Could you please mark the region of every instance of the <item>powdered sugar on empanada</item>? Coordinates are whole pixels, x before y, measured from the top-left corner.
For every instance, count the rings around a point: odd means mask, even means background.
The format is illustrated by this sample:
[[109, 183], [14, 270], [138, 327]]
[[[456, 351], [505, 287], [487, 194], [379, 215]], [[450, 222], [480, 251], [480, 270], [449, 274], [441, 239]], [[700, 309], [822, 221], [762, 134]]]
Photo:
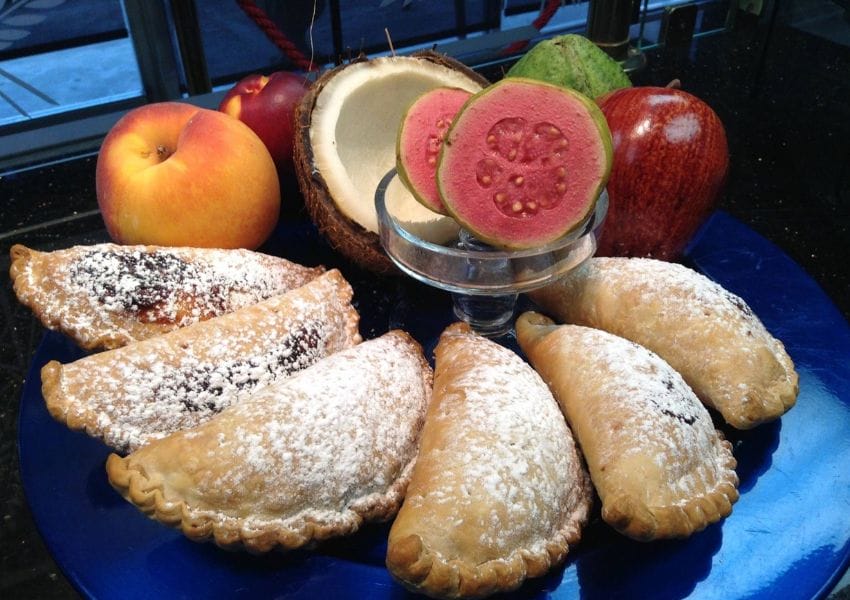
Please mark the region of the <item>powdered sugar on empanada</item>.
[[573, 325], [556, 325], [549, 319], [536, 313], [525, 313], [516, 321], [517, 338], [523, 350], [555, 395], [580, 445], [602, 504], [602, 517], [613, 527], [631, 537], [642, 540], [687, 536], [728, 515], [738, 497], [736, 467], [730, 444], [715, 428], [708, 412], [679, 374], [666, 362], [646, 348], [604, 331]]
[[290, 549], [334, 536], [352, 533], [364, 522], [392, 518], [401, 502], [417, 454], [420, 429], [431, 393], [431, 372], [418, 344], [402, 331], [393, 332], [330, 356], [291, 378], [267, 386], [197, 427], [152, 442], [124, 459], [112, 454], [106, 466], [112, 484], [129, 500], [158, 520], [180, 527], [187, 536], [198, 541], [212, 539], [223, 547], [262, 552], [278, 547]]
[[540, 576], [563, 560], [570, 546], [577, 542], [589, 511], [591, 497], [588, 477], [583, 467], [570, 432], [549, 390], [532, 369], [513, 352], [471, 332], [468, 326], [458, 323], [445, 330], [436, 349], [435, 393], [423, 430], [420, 454], [404, 504], [390, 532], [387, 561], [390, 572], [409, 588], [439, 597], [479, 596], [517, 588], [526, 578]]
[[308, 268], [284, 259], [242, 249], [214, 249], [100, 244], [89, 246], [79, 246], [47, 253], [38, 252], [16, 244], [12, 249], [11, 275], [19, 301], [30, 307], [45, 326], [66, 333], [85, 349], [114, 348], [236, 310], [303, 285], [323, 272], [322, 268]]
[[719, 411], [730, 425], [744, 429], [778, 418], [794, 405], [798, 390], [798, 377], [793, 364], [780, 341], [774, 338], [744, 301], [708, 278], [682, 265], [651, 259], [611, 257], [594, 257], [563, 279], [529, 294], [546, 312], [560, 322], [598, 328], [628, 339], [654, 351], [679, 372], [704, 404]]
[[44, 397], [51, 415], [75, 429], [82, 429], [120, 451], [132, 450], [151, 440], [202, 422], [249, 395], [256, 389], [308, 367], [323, 357], [359, 342], [358, 315], [351, 305], [352, 290], [338, 271], [333, 270], [302, 287], [225, 315], [127, 346], [87, 357], [66, 365], [51, 361], [42, 371]]

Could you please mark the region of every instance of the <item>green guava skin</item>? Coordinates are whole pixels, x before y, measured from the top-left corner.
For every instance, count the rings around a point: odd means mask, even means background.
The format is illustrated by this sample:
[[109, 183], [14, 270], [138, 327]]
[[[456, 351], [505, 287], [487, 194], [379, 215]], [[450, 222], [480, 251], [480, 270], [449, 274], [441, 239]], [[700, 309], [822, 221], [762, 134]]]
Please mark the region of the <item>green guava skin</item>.
[[618, 62], [613, 59], [587, 38], [574, 34], [567, 34], [545, 40], [537, 44], [515, 63], [507, 73], [505, 77], [523, 77], [539, 80], [575, 90], [593, 99], [620, 88], [632, 87], [632, 83]]

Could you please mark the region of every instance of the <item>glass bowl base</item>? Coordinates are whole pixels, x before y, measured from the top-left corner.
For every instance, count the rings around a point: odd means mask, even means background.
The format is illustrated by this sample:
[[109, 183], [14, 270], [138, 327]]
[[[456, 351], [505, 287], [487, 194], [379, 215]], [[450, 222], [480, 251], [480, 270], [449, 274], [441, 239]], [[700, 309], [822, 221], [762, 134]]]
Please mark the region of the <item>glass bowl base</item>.
[[453, 293], [454, 313], [457, 318], [469, 324], [475, 332], [487, 337], [498, 337], [504, 335], [512, 328], [517, 299], [517, 294], [497, 295], [470, 295], [458, 293]]
[[[388, 209], [387, 198], [394, 199], [396, 207], [402, 205], [396, 194], [405, 198], [411, 194], [399, 180], [395, 169], [391, 169], [382, 179], [375, 192], [375, 208], [378, 219], [380, 241], [385, 252], [400, 271], [419, 281], [451, 293], [456, 317], [470, 325], [477, 333], [494, 339], [511, 332], [518, 295], [544, 286], [564, 276], [590, 258], [596, 251], [596, 234], [606, 215], [608, 204], [607, 192], [602, 190], [592, 210], [573, 229], [558, 239], [538, 247], [514, 250], [495, 248], [479, 240], [468, 231], [456, 225], [450, 236], [439, 243], [425, 240], [412, 232]], [[418, 202], [410, 197], [409, 202]]]

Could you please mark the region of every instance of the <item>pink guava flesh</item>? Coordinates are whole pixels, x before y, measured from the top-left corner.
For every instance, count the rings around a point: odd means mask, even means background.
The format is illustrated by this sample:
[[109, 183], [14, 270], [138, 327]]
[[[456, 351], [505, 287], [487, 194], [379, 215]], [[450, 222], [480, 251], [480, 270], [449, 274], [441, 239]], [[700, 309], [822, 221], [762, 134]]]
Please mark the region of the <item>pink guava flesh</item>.
[[397, 167], [401, 179], [417, 200], [428, 208], [441, 214], [446, 214], [437, 188], [436, 175], [439, 153], [445, 136], [454, 118], [462, 106], [472, 94], [468, 91], [457, 88], [436, 88], [420, 96], [407, 111], [400, 127], [397, 150]]
[[554, 241], [576, 227], [591, 211], [608, 178], [611, 166], [611, 138], [603, 115], [591, 101], [570, 90], [547, 84], [517, 78], [505, 80], [488, 88], [471, 99], [457, 116], [445, 140], [437, 172], [439, 192], [449, 213], [477, 237], [495, 246], [515, 249], [536, 247]]

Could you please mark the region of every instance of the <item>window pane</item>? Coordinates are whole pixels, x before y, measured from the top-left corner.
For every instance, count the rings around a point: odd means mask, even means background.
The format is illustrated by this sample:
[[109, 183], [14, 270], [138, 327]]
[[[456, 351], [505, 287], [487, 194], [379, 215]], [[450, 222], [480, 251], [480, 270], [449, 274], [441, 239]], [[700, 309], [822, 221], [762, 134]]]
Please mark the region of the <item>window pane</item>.
[[213, 85], [221, 85], [250, 72], [268, 72], [277, 68], [298, 69], [299, 63], [291, 58], [272, 41], [261, 25], [266, 26], [308, 60], [312, 57], [314, 64], [332, 63], [359, 54], [385, 51], [388, 47], [384, 28], [388, 30], [395, 48], [468, 33], [499, 28], [501, 0], [458, 1], [454, 0], [361, 0], [280, 2], [275, 0], [257, 0], [251, 4], [264, 13], [250, 15], [239, 8], [237, 1], [219, 1], [198, 2], [198, 11], [205, 52]]
[[135, 97], [141, 95], [141, 84], [131, 43], [128, 38], [54, 51], [47, 55], [40, 54], [13, 59], [0, 62], [0, 125], [22, 121], [58, 113]]
[[32, 0], [25, 2], [18, 0], [0, 0], [0, 61], [20, 56], [93, 43], [127, 36], [120, 3], [116, 0], [87, 0], [83, 3], [64, 0]]
[[352, 51], [355, 55], [361, 51], [370, 52], [387, 47], [385, 28], [388, 32], [395, 48], [456, 35], [461, 36], [471, 32], [498, 28], [500, 3], [491, 0], [463, 1], [446, 0], [436, 1], [410, 0], [369, 0], [365, 1], [343, 0], [340, 4], [343, 49]]
[[0, 126], [27, 122], [38, 118], [139, 96], [142, 90], [134, 53], [124, 23], [120, 0], [88, 0], [84, 3], [61, 0], [31, 0], [27, 2], [5, 0], [0, 3]]
[[[250, 72], [268, 72], [280, 69], [294, 70], [299, 68], [268, 36], [256, 19], [241, 10], [234, 0], [197, 2], [198, 17], [210, 78], [214, 86], [229, 83]], [[285, 2], [273, 0], [257, 0], [254, 4], [263, 14], [257, 18], [261, 24], [263, 17], [268, 19], [267, 25], [293, 45], [296, 50], [309, 59], [310, 55], [310, 26], [313, 10], [313, 1]], [[316, 64], [324, 64], [334, 54], [330, 30], [330, 19], [325, 7], [326, 1], [318, 0], [313, 38]], [[315, 33], [320, 27], [323, 33]]]

